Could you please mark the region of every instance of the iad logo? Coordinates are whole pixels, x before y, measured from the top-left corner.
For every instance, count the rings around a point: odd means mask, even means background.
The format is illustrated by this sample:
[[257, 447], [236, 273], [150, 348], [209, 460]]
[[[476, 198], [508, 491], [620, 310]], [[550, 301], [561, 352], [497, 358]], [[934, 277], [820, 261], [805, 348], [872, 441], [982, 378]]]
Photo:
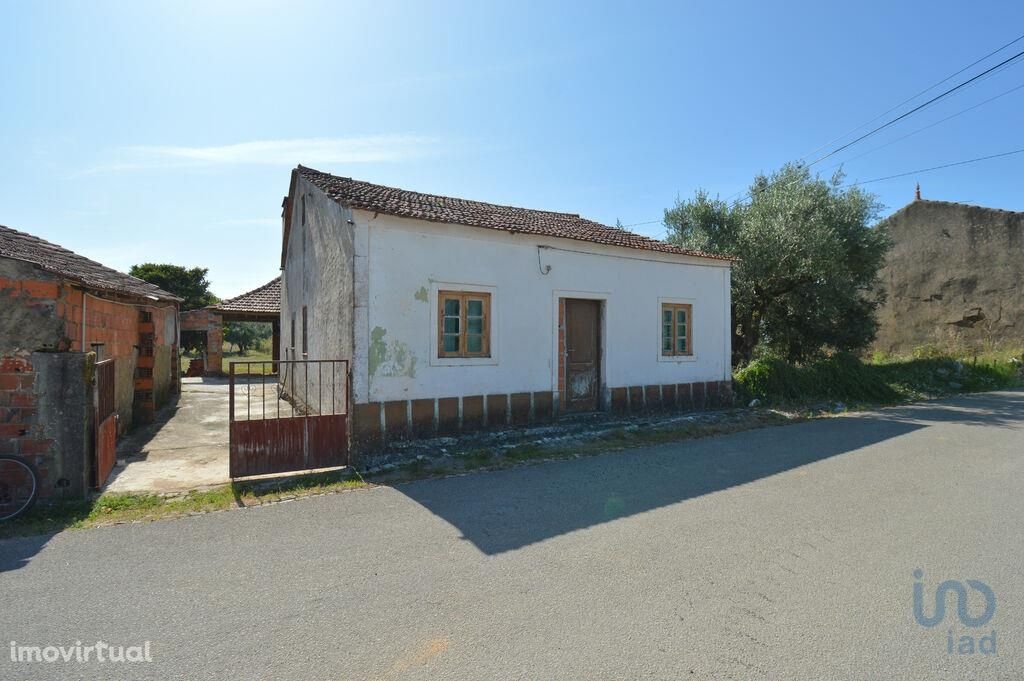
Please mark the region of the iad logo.
[[[924, 598], [923, 571], [918, 569], [912, 574], [916, 580], [913, 589], [913, 606], [915, 620], [923, 627], [932, 628], [944, 621], [946, 616], [946, 596], [950, 593], [955, 594], [957, 599], [956, 605], [958, 618], [963, 625], [974, 628], [987, 624], [995, 614], [996, 600], [992, 589], [986, 584], [978, 580], [966, 580], [967, 585], [985, 597], [985, 609], [979, 616], [972, 616], [969, 608], [968, 591], [962, 582], [954, 580], [943, 581], [936, 589], [934, 613], [928, 617], [924, 611]], [[976, 640], [974, 636], [964, 635], [955, 639], [951, 628], [947, 636], [947, 653], [952, 654], [973, 654], [977, 652], [985, 654], [996, 654], [996, 633], [994, 629], [989, 635], [982, 636]]]

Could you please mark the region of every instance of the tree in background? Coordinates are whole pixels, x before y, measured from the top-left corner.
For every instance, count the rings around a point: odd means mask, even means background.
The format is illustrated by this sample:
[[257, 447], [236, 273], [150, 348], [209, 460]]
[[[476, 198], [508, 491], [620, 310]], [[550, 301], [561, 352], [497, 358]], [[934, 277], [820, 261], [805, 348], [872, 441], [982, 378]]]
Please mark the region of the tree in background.
[[827, 349], [850, 351], [865, 348], [873, 339], [877, 329], [875, 312], [885, 298], [878, 284], [878, 272], [892, 243], [884, 228], [868, 226], [878, 218], [881, 208], [875, 196], [856, 187], [843, 189], [841, 173], [826, 181], [811, 175], [808, 167], [790, 163], [769, 176], [757, 175], [750, 189], [750, 204], [729, 204], [699, 189], [692, 200], [677, 201], [674, 207], [665, 211], [665, 223], [669, 230], [669, 241], [684, 247], [740, 257], [732, 272], [733, 363], [745, 363], [764, 351], [795, 361], [809, 359]]
[[272, 327], [270, 323], [254, 322], [228, 322], [223, 325], [223, 340], [237, 347], [241, 355], [246, 355], [249, 350], [271, 337], [272, 333]]
[[208, 268], [190, 268], [169, 264], [144, 263], [132, 266], [129, 272], [130, 275], [153, 284], [183, 299], [181, 310], [186, 311], [200, 308], [220, 302], [218, 298], [210, 292], [207, 278]]

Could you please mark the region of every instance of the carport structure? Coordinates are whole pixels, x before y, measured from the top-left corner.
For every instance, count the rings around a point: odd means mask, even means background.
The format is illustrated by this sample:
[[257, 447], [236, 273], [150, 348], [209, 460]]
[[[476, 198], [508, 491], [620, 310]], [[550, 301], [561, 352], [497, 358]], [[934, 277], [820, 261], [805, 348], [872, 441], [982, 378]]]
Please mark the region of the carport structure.
[[280, 359], [280, 344], [281, 340], [280, 325], [281, 277], [279, 276], [258, 288], [222, 302], [207, 309], [220, 315], [223, 322], [265, 322], [272, 324], [272, 359]]
[[280, 312], [281, 280], [280, 275], [261, 287], [214, 305], [181, 314], [181, 331], [202, 331], [206, 337], [206, 347], [204, 361], [204, 375], [221, 375], [223, 354], [221, 329], [224, 322], [263, 322], [272, 324], [272, 359], [280, 359]]

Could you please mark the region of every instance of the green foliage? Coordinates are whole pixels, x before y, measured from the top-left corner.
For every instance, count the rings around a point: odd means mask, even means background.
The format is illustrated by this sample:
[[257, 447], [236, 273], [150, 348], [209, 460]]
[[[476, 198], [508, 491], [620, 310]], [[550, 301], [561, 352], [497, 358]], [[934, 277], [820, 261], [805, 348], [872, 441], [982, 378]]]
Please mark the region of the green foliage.
[[153, 284], [183, 299], [182, 310], [197, 309], [220, 302], [209, 290], [210, 283], [207, 279], [208, 268], [189, 268], [168, 264], [145, 263], [138, 265], [133, 265], [129, 271], [130, 275]]
[[223, 325], [223, 340], [238, 347], [240, 354], [244, 355], [252, 348], [257, 346], [264, 341], [272, 336], [272, 324], [260, 322], [230, 322]]
[[811, 399], [828, 399], [848, 401], [879, 402], [892, 402], [898, 400], [899, 395], [866, 365], [852, 355], [844, 353], [798, 366], [780, 359], [759, 359], [738, 370], [734, 376], [740, 395], [745, 399], [757, 398], [769, 402], [795, 402]]
[[182, 352], [186, 354], [194, 354], [199, 353], [205, 350], [206, 340], [206, 332], [195, 330], [182, 330], [180, 333], [180, 347]]
[[664, 213], [670, 241], [686, 247], [739, 257], [732, 274], [733, 321], [736, 334], [732, 344], [737, 365], [750, 361], [759, 349], [795, 362], [817, 357], [827, 348], [845, 352], [860, 349], [872, 341], [877, 328], [874, 311], [884, 301], [876, 280], [891, 242], [883, 228], [868, 226], [879, 216], [880, 206], [874, 196], [855, 187], [843, 190], [841, 174], [826, 181], [812, 175], [806, 167], [790, 164], [769, 176], [757, 176], [751, 188], [750, 204], [729, 204], [699, 189], [692, 200], [678, 202]]
[[1002, 359], [977, 360], [963, 362], [948, 356], [902, 359], [887, 358], [865, 363], [853, 355], [842, 353], [833, 356], [798, 365], [776, 358], [758, 359], [734, 372], [734, 384], [738, 397], [744, 401], [756, 398], [766, 403], [804, 403], [817, 400], [834, 400], [855, 403], [886, 403], [958, 393], [985, 391], [1012, 387], [1020, 384], [1019, 363]]

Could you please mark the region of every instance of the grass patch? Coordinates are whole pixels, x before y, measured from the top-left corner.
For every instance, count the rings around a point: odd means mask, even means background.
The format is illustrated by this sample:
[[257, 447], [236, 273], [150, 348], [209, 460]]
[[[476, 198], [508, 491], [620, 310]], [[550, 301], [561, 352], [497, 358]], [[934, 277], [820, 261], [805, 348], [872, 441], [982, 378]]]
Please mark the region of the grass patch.
[[[224, 354], [222, 360], [222, 370], [227, 375], [230, 371], [230, 366], [231, 362], [268, 362], [274, 359], [270, 350], [252, 350], [244, 355], [236, 352]], [[236, 375], [240, 375], [244, 374], [253, 375], [269, 374], [273, 373], [273, 365], [269, 364], [253, 364], [249, 366], [241, 364], [236, 366]]]
[[45, 534], [62, 530], [86, 528], [118, 523], [147, 521], [263, 504], [304, 496], [336, 492], [368, 486], [362, 479], [350, 477], [346, 472], [327, 473], [268, 481], [239, 482], [171, 497], [152, 494], [123, 493], [117, 494], [103, 494], [96, 499], [39, 504], [26, 515], [11, 522], [0, 524], [0, 538]]
[[[222, 370], [225, 375], [230, 372], [230, 362], [261, 362], [274, 360], [270, 348], [259, 348], [250, 350], [244, 355], [236, 351], [229, 351], [225, 350], [222, 356]], [[250, 367], [240, 365], [236, 367], [236, 374], [241, 375], [245, 374], [256, 375], [269, 374], [273, 373], [271, 365], [254, 364]], [[181, 372], [187, 371], [190, 360], [202, 356], [195, 353], [182, 353], [179, 358]]]
[[888, 357], [876, 354], [868, 362], [848, 354], [838, 354], [828, 358], [800, 365], [791, 364], [778, 359], [760, 359], [736, 371], [734, 377], [737, 395], [744, 402], [757, 398], [766, 404], [792, 404], [826, 400], [858, 404], [882, 405], [955, 394], [1012, 388], [1021, 385], [1020, 363], [1012, 353], [965, 358], [922, 352], [908, 357]]

